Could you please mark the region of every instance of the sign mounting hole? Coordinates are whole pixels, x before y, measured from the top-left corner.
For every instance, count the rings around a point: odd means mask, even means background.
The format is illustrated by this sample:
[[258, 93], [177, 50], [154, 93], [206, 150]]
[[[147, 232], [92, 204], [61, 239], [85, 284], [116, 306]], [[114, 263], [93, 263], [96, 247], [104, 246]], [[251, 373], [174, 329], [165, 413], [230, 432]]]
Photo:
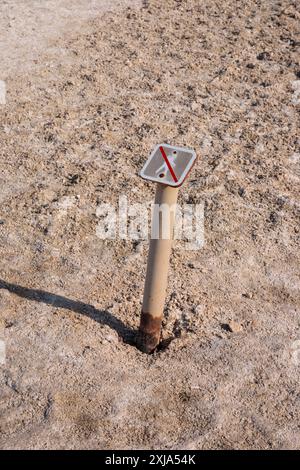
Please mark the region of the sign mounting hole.
[[166, 175], [164, 173], [160, 173], [159, 176], [161, 178], [162, 178]]

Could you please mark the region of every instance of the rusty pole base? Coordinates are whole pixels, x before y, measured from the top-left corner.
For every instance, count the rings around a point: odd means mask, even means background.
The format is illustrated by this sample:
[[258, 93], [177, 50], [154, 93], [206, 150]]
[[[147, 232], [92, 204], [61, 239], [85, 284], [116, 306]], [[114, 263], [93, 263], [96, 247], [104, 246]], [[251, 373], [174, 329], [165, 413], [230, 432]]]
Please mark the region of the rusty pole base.
[[153, 352], [159, 343], [160, 339], [162, 318], [158, 317], [154, 317], [147, 313], [142, 312], [141, 317], [140, 327], [137, 333], [136, 342], [136, 346], [143, 352], [149, 354]]

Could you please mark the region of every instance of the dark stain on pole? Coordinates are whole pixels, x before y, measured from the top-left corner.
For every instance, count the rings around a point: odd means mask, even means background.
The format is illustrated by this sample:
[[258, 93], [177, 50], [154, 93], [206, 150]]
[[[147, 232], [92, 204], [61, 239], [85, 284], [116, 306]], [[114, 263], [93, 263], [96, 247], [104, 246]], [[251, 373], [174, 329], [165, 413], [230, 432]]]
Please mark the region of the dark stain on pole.
[[158, 344], [159, 344], [161, 331], [162, 318], [160, 317], [155, 318], [148, 313], [142, 312], [141, 317], [139, 331], [137, 332], [136, 343], [137, 347], [143, 352], [148, 353], [152, 353], [155, 349]]

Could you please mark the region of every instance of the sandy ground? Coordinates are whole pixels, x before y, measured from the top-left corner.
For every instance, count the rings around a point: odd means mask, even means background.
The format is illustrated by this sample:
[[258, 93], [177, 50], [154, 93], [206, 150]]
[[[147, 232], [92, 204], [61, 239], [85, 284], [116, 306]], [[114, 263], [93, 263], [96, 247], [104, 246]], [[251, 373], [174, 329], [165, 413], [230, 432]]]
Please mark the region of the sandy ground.
[[[0, 224], [1, 270], [0, 280], [2, 338], [6, 344], [6, 363], [0, 367], [0, 447], [6, 449], [96, 448], [197, 449], [292, 449], [300, 447], [300, 378], [299, 217], [300, 143], [299, 139], [300, 69], [299, 63], [300, 13], [296, 1], [151, 0], [117, 8], [109, 2], [42, 1], [1, 1], [1, 74], [7, 89], [6, 105], [0, 105], [1, 201]], [[125, 240], [100, 240], [97, 236], [97, 205], [102, 201], [116, 203], [122, 193], [132, 202], [152, 201], [155, 186], [140, 179], [137, 174], [153, 146], [160, 141], [195, 148], [199, 158], [188, 183], [180, 191], [180, 202], [205, 203], [205, 246], [199, 251], [185, 251], [181, 242], [175, 242], [165, 313], [163, 340], [172, 339], [151, 356], [140, 353], [130, 342], [139, 322], [148, 243]]]

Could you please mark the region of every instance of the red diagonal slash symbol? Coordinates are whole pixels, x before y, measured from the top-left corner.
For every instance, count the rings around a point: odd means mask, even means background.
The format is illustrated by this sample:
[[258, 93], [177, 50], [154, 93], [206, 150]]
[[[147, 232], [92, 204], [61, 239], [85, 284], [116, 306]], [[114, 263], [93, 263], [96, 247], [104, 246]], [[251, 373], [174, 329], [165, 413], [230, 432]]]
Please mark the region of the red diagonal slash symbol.
[[159, 148], [161, 153], [164, 160], [167, 165], [170, 172], [174, 181], [175, 181], [177, 184], [178, 180], [172, 167], [170, 163], [163, 147], [161, 145]]

